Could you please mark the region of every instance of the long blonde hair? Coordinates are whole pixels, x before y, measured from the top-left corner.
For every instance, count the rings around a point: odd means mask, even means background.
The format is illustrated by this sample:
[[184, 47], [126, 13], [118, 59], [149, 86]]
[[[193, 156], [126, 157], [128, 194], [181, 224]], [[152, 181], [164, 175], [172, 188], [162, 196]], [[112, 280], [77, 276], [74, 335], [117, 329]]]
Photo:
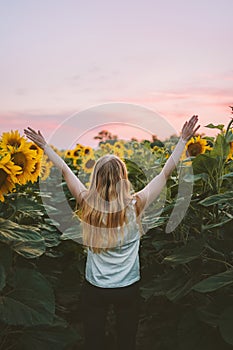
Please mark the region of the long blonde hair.
[[[84, 192], [80, 203], [77, 210], [75, 211], [82, 224], [83, 245], [88, 247], [95, 253], [112, 249], [118, 245], [122, 245], [119, 242], [119, 230], [120, 228], [121, 243], [124, 236], [124, 225], [129, 223], [127, 213], [128, 207], [133, 198], [131, 191], [131, 185], [128, 179], [127, 169], [125, 163], [117, 156], [110, 154], [101, 157], [97, 160], [93, 169], [90, 179], [90, 185], [88, 190]], [[139, 225], [140, 223], [137, 215], [136, 220]], [[140, 225], [141, 236], [143, 233]]]

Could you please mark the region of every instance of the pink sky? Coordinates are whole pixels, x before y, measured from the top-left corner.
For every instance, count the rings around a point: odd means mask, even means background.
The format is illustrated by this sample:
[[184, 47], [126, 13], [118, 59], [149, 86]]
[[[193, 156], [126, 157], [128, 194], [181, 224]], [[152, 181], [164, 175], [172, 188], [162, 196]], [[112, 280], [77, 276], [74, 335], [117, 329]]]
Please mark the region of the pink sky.
[[[233, 29], [232, 13], [233, 5], [232, 0], [205, 0], [187, 1], [183, 0], [125, 1], [111, 2], [104, 0], [98, 2], [69, 0], [32, 2], [28, 0], [15, 1], [0, 3], [1, 18], [0, 29], [1, 50], [0, 117], [0, 132], [18, 129], [22, 133], [24, 127], [29, 126], [41, 130], [48, 139], [73, 115], [78, 112], [76, 131], [77, 135], [86, 134], [82, 141], [91, 144], [92, 138], [98, 128], [113, 120], [106, 113], [105, 118], [94, 116], [92, 125], [82, 118], [83, 111], [106, 104], [114, 106], [118, 102], [142, 107], [153, 111], [167, 122], [178, 135], [184, 122], [193, 114], [198, 114], [201, 126], [200, 131], [212, 136], [216, 131], [205, 128], [208, 123], [227, 124], [231, 116], [229, 105], [233, 105], [233, 50], [231, 45]], [[119, 136], [131, 136], [144, 125], [148, 125], [150, 133], [155, 133], [162, 138], [168, 133], [169, 127], [163, 127], [155, 120], [154, 124], [142, 116], [142, 124], [137, 126], [137, 119], [132, 112], [123, 120], [124, 126], [115, 131]], [[65, 129], [55, 144], [58, 148], [66, 147], [75, 138], [70, 124], [70, 131]], [[134, 125], [134, 129], [127, 127], [126, 123]], [[96, 126], [92, 133], [87, 131]], [[118, 116], [115, 122], [121, 122]]]

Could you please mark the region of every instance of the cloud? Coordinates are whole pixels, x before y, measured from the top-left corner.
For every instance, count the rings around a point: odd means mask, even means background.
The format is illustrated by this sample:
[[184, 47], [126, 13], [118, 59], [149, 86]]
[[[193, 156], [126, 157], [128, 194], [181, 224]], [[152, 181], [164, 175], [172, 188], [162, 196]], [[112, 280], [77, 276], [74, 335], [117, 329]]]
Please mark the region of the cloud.
[[23, 129], [29, 126], [37, 130], [39, 129], [44, 131], [45, 134], [48, 135], [64, 120], [70, 115], [68, 111], [63, 113], [47, 113], [37, 110], [33, 110], [29, 112], [21, 112], [23, 111], [15, 112], [0, 112], [0, 133], [18, 129], [23, 134]]
[[19, 88], [15, 90], [15, 94], [19, 96], [23, 96], [28, 95], [29, 91], [28, 89], [24, 88]]
[[152, 92], [151, 94], [160, 101], [171, 99], [171, 100], [188, 99], [195, 97], [200, 97], [203, 99], [216, 97], [227, 98], [232, 97], [232, 92], [230, 88], [226, 88], [206, 87], [184, 87], [186, 88], [179, 89], [173, 90], [175, 89], [155, 92]]
[[[132, 97], [127, 97], [119, 98], [118, 101], [133, 103], [137, 103], [145, 105], [149, 103], [150, 104], [161, 106], [165, 106], [169, 107], [169, 104], [173, 106], [181, 106], [185, 107], [198, 104], [204, 106], [220, 107], [227, 106], [233, 103], [232, 88], [202, 87], [186, 87], [178, 89], [172, 89], [160, 90], [152, 92], [142, 95], [136, 95]], [[117, 101], [117, 98], [114, 99]]]

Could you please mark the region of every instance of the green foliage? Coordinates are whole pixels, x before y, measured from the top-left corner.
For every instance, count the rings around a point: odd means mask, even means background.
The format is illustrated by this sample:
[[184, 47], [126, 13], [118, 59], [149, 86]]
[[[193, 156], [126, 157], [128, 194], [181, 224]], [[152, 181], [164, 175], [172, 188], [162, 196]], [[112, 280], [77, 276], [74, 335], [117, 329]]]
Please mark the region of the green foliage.
[[[65, 246], [61, 247], [60, 233], [54, 225], [55, 221], [48, 217], [46, 210], [54, 210], [55, 206], [49, 208], [42, 203], [37, 183], [23, 188], [16, 193], [12, 193], [6, 202], [1, 203], [0, 232], [0, 347], [4, 349], [20, 350], [25, 349], [35, 349], [39, 350], [46, 349], [67, 349], [67, 346], [71, 347], [78, 342], [82, 344], [81, 329], [75, 329], [66, 317], [70, 298], [64, 298], [63, 280], [67, 280], [65, 269], [67, 269], [66, 255], [72, 256], [71, 267], [77, 266], [77, 283], [72, 283], [75, 289], [72, 294], [76, 296], [77, 306], [79, 301], [77, 292], [83, 275], [79, 265], [74, 263], [76, 259], [82, 261], [83, 251], [73, 246], [66, 253]], [[71, 273], [67, 270], [67, 276], [72, 280]], [[48, 192], [40, 194], [50, 196]], [[63, 292], [61, 297], [59, 290]]]
[[[233, 247], [232, 224], [233, 215], [232, 188], [233, 183], [232, 171], [233, 166], [232, 161], [225, 161], [229, 152], [230, 132], [226, 133], [221, 132], [217, 137], [212, 151], [198, 156], [192, 159], [193, 175], [188, 174], [184, 180], [188, 182], [193, 182], [193, 193], [190, 205], [185, 216], [174, 232], [164, 235], [166, 222], [161, 222], [160, 226], [154, 226], [142, 242], [141, 255], [143, 283], [141, 289], [141, 294], [144, 300], [144, 319], [143, 326], [150, 328], [150, 334], [144, 333], [141, 342], [146, 342], [145, 337], [150, 337], [148, 348], [174, 349], [174, 347], [180, 350], [195, 349], [231, 349], [233, 344], [232, 312], [233, 294]], [[177, 199], [177, 188], [173, 182], [173, 191], [167, 199], [167, 204], [161, 216], [170, 215]], [[173, 345], [168, 344], [167, 335], [172, 338]], [[218, 125], [218, 129], [223, 130], [223, 125]], [[178, 183], [178, 178], [173, 177], [173, 181]], [[173, 320], [173, 326], [169, 324], [169, 319]], [[169, 326], [169, 333], [164, 331]], [[159, 322], [157, 317], [159, 312]], [[168, 321], [163, 323], [163, 319]], [[163, 307], [159, 307], [160, 303]]]

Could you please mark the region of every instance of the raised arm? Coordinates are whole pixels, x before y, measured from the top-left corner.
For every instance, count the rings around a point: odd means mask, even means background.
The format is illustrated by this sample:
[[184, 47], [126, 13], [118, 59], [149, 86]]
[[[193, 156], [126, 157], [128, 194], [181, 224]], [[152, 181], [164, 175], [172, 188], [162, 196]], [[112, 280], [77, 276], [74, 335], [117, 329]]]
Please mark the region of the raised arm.
[[195, 128], [195, 126], [198, 120], [198, 116], [194, 115], [187, 123], [187, 120], [183, 126], [180, 138], [174, 149], [172, 153], [166, 162], [163, 168], [160, 173], [156, 176], [141, 190], [135, 194], [139, 199], [139, 204], [138, 211], [140, 212], [148, 207], [158, 196], [161, 192], [173, 170], [174, 170], [178, 163], [183, 152], [185, 146], [189, 138], [196, 132], [200, 125]]
[[85, 186], [84, 185], [73, 172], [62, 158], [47, 144], [45, 140], [40, 131], [37, 132], [31, 128], [29, 126], [28, 128], [23, 130], [26, 136], [41, 148], [42, 148], [49, 158], [53, 163], [62, 173], [69, 189], [71, 193], [78, 203], [79, 201], [80, 203], [82, 191], [83, 192], [87, 190]]

